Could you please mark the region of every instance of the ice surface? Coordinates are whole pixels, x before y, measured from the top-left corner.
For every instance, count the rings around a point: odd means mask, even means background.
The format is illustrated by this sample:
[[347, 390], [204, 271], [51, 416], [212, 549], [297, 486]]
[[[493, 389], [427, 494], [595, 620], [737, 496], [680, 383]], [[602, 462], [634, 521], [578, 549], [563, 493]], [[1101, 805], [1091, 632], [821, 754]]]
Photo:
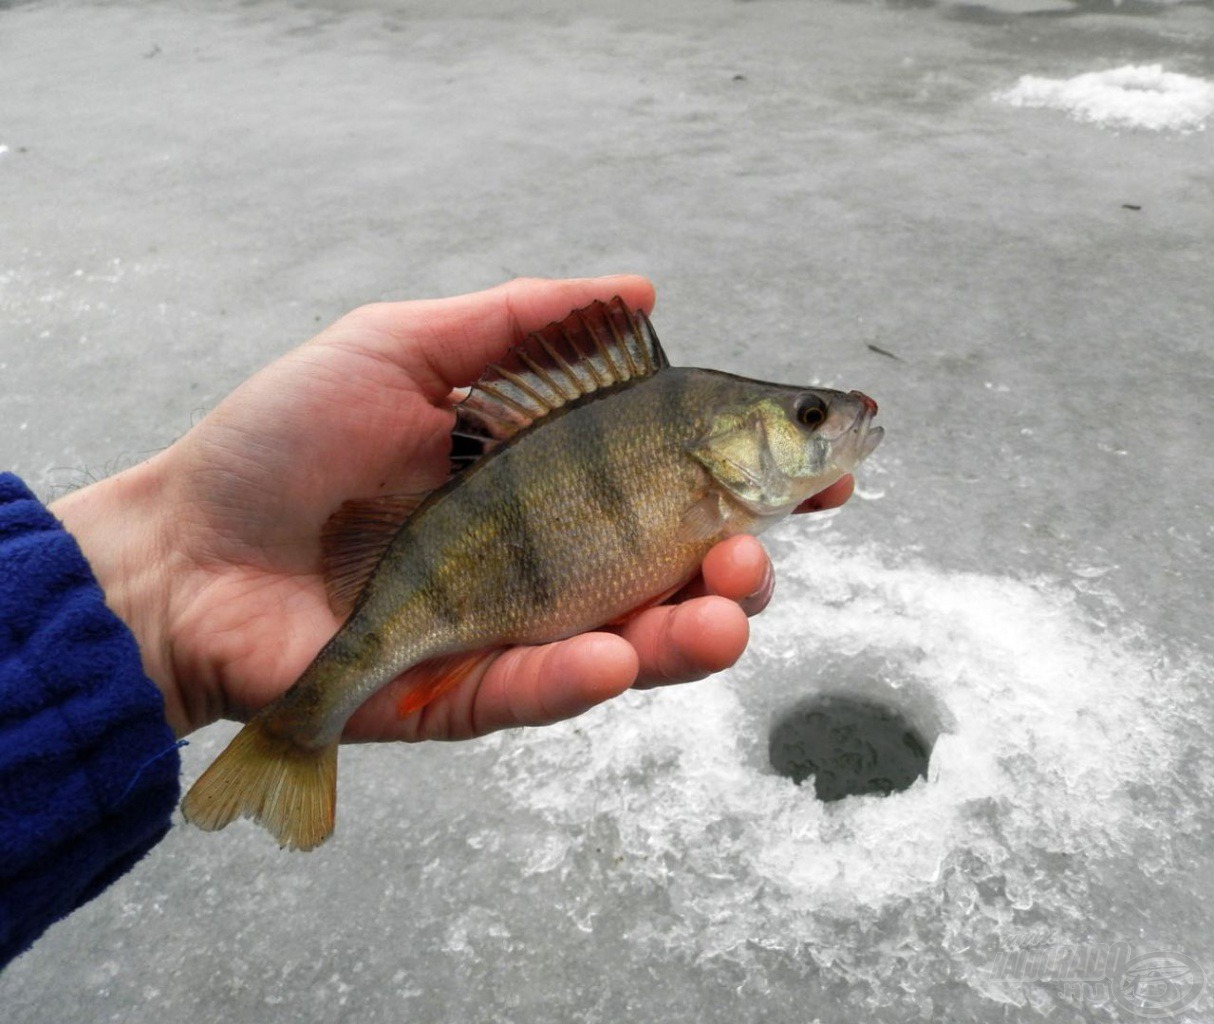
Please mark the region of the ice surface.
[[1010, 90], [997, 94], [996, 98], [1013, 106], [1063, 110], [1078, 120], [1113, 128], [1135, 128], [1188, 131], [1203, 129], [1207, 120], [1214, 114], [1214, 82], [1187, 75], [1165, 71], [1160, 64], [1130, 65], [1103, 71], [1086, 73], [1064, 80], [1025, 76]]
[[[315, 855], [287, 857], [247, 822], [213, 836], [178, 827], [134, 872], [54, 930], [0, 976], [2, 1024], [458, 1021], [467, 1024], [651, 1021], [678, 1024], [1132, 1021], [1099, 985], [1076, 989], [1057, 976], [997, 977], [996, 963], [1018, 948], [1180, 950], [1214, 973], [1214, 711], [1212, 434], [1214, 209], [1207, 188], [1214, 132], [1106, 131], [990, 101], [1028, 71], [1065, 81], [1079, 70], [1156, 65], [1209, 79], [1214, 29], [1208, 5], [1065, 3], [619, 3], [588, 17], [544, 0], [405, 2], [53, 3], [0, 5], [0, 209], [0, 443], [4, 460], [46, 497], [167, 445], [245, 376], [361, 301], [458, 293], [518, 274], [650, 273], [658, 286], [657, 328], [675, 361], [871, 392], [889, 436], [861, 474], [858, 496], [834, 517], [800, 517], [772, 539], [779, 581], [748, 658], [721, 681], [635, 696], [563, 727], [466, 744], [343, 749], [338, 834]], [[901, 794], [821, 804], [766, 766], [767, 731], [813, 692], [846, 692], [899, 707], [936, 744], [927, 779]], [[193, 780], [234, 730], [225, 722], [190, 738], [183, 777]], [[1214, 1020], [1210, 990], [1175, 1020]]]

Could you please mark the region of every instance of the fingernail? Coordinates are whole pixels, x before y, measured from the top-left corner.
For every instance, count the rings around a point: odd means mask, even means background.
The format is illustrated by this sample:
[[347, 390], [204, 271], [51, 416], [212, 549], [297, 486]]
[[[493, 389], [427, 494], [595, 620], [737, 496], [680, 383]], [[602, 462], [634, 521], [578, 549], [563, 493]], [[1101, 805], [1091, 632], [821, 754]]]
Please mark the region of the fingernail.
[[762, 608], [770, 599], [774, 591], [775, 579], [774, 571], [770, 562], [766, 566], [762, 582], [758, 588], [745, 599], [748, 606]]

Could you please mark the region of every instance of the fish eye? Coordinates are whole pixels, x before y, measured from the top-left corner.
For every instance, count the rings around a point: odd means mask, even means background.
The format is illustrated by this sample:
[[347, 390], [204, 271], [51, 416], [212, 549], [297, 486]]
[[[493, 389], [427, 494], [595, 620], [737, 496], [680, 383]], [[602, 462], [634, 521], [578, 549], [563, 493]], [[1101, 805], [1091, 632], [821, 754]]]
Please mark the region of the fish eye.
[[823, 400], [815, 395], [808, 394], [799, 398], [795, 411], [796, 419], [800, 424], [808, 429], [813, 429], [821, 425], [827, 417], [827, 405]]

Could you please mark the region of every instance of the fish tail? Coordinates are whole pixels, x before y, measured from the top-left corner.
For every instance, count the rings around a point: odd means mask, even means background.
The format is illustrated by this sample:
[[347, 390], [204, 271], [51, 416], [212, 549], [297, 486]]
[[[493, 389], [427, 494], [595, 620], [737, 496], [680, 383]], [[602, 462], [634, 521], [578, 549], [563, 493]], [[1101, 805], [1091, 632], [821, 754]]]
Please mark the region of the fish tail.
[[337, 741], [319, 748], [308, 748], [268, 730], [263, 715], [250, 720], [192, 787], [181, 805], [186, 820], [207, 831], [222, 829], [238, 817], [251, 817], [274, 835], [283, 848], [309, 850], [324, 842], [334, 830], [336, 795]]

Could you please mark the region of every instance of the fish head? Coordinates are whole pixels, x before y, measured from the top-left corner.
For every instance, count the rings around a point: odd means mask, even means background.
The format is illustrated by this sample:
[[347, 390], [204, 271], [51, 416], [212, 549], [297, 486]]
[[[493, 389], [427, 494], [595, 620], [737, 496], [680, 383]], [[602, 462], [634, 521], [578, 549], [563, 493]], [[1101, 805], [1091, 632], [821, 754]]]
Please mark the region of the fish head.
[[764, 518], [785, 515], [806, 499], [831, 485], [853, 469], [877, 447], [885, 431], [871, 424], [877, 412], [877, 403], [859, 391], [845, 392], [821, 388], [796, 388], [750, 382], [757, 388], [753, 399], [713, 416], [707, 433], [691, 448], [691, 454], [706, 468], [719, 487], [753, 513]]

